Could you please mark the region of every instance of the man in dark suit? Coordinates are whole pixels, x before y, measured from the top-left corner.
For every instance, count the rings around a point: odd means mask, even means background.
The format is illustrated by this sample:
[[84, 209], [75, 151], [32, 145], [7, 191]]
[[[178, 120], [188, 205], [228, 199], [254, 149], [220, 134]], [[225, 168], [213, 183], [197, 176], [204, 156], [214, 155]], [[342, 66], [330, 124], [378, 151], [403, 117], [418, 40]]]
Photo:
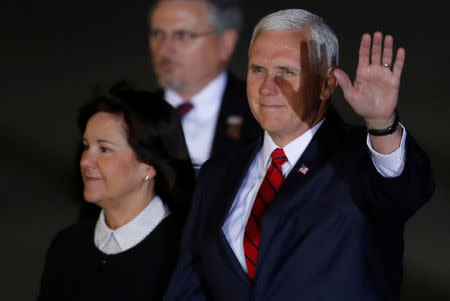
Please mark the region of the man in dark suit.
[[242, 141], [253, 139], [260, 130], [249, 109], [245, 91], [245, 83], [226, 71], [228, 63], [235, 48], [242, 20], [242, 15], [237, 1], [189, 0], [159, 0], [152, 8], [149, 15], [150, 23], [149, 43], [155, 73], [160, 84], [164, 89], [164, 98], [173, 106], [179, 109], [186, 141], [194, 166], [198, 168], [211, 156], [225, 150], [230, 150]]
[[[259, 140], [235, 152], [211, 159], [200, 169], [193, 205], [184, 232], [180, 257], [164, 300], [398, 300], [402, 277], [403, 235], [404, 223], [432, 196], [434, 184], [427, 156], [399, 122], [396, 110], [400, 79], [406, 51], [400, 47], [394, 57], [392, 36], [383, 37], [382, 33], [364, 34], [361, 41], [358, 66], [354, 83], [337, 67], [338, 41], [333, 31], [317, 16], [304, 10], [295, 9], [276, 12], [262, 19], [255, 28], [250, 48], [247, 90], [251, 111], [264, 130]], [[330, 104], [330, 98], [338, 83], [353, 110], [364, 119], [366, 127], [358, 127], [345, 124]]]

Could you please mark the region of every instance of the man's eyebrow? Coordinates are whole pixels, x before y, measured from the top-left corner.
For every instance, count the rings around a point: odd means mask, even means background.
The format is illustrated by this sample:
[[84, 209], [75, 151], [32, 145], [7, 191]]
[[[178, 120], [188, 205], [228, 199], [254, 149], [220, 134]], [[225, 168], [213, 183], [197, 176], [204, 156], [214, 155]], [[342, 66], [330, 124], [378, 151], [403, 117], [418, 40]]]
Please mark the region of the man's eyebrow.
[[297, 72], [301, 69], [295, 66], [279, 65], [281, 66], [276, 66], [275, 69], [284, 71], [289, 70], [289, 71], [293, 71]]

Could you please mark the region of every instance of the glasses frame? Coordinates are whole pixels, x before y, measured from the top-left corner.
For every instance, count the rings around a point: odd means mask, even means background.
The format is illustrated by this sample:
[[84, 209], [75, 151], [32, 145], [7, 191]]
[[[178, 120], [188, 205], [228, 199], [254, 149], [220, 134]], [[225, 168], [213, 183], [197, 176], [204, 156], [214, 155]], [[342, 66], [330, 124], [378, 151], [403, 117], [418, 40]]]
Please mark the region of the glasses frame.
[[187, 30], [180, 30], [174, 31], [169, 34], [161, 30], [150, 30], [149, 37], [150, 41], [155, 42], [159, 42], [165, 40], [169, 36], [170, 41], [181, 43], [191, 41], [199, 38], [217, 34], [217, 32], [213, 30], [210, 31], [198, 32]]

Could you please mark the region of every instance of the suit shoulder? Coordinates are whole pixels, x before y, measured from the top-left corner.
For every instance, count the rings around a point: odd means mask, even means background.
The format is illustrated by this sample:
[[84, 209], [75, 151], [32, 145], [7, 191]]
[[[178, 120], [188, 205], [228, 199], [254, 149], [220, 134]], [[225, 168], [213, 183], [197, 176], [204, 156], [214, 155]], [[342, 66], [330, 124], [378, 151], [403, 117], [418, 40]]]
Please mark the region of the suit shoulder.
[[255, 139], [250, 140], [245, 143], [241, 143], [231, 150], [218, 152], [210, 157], [202, 166], [199, 171], [197, 179], [199, 181], [204, 178], [208, 178], [214, 175], [222, 174], [226, 172], [228, 166], [229, 166], [241, 156], [246, 158], [253, 153], [257, 146], [260, 137], [255, 137]]
[[241, 89], [246, 90], [246, 82], [243, 80], [237, 77], [237, 76], [230, 72], [228, 72], [228, 82], [227, 84], [231, 87], [238, 89]]
[[246, 85], [245, 81], [239, 79], [235, 76], [229, 72], [227, 82], [223, 97], [223, 104], [224, 108], [225, 108], [231, 112], [235, 111], [238, 112], [244, 109], [249, 111], [246, 92]]

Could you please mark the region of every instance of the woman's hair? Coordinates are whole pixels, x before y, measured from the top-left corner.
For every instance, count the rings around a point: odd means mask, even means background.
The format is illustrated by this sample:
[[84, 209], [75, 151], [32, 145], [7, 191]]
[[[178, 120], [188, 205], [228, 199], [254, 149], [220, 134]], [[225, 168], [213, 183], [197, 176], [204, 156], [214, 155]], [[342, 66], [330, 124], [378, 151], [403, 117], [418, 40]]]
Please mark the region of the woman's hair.
[[131, 88], [127, 83], [122, 81], [113, 86], [110, 90], [110, 95], [98, 96], [80, 108], [78, 123], [80, 131], [84, 133], [88, 121], [95, 113], [104, 112], [123, 117], [126, 127], [127, 139], [129, 144], [135, 153], [138, 160], [154, 167], [157, 172], [155, 179], [155, 191], [168, 206], [172, 212], [184, 218], [190, 206], [195, 178], [195, 174], [186, 145], [182, 128], [176, 110], [172, 107], [157, 94], [144, 91], [138, 91]]

